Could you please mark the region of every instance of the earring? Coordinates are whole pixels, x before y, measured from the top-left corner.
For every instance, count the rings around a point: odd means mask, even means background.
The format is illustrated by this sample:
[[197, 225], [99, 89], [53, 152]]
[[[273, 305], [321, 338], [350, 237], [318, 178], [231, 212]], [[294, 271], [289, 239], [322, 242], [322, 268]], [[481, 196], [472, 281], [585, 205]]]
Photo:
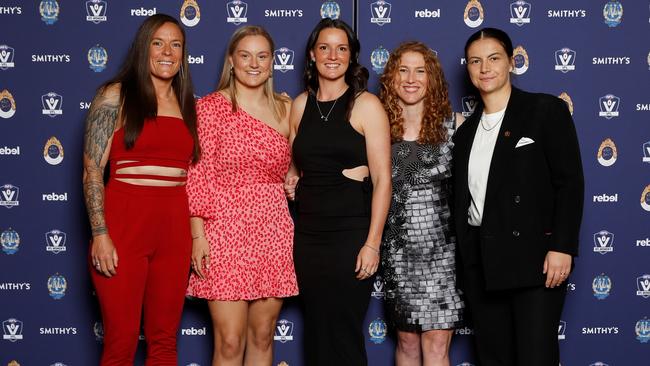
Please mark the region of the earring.
[[231, 75], [234, 74], [234, 68], [232, 65], [230, 68], [230, 73]]

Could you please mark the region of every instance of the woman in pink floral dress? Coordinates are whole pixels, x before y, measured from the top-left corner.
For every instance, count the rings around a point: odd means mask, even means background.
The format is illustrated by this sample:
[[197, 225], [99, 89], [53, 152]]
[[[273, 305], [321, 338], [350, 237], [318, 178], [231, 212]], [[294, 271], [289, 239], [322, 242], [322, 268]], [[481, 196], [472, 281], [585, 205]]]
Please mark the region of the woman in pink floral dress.
[[283, 184], [291, 159], [288, 137], [289, 133], [288, 114], [291, 102], [288, 97], [274, 93], [272, 84], [273, 44], [271, 37], [263, 28], [247, 25], [235, 31], [230, 42], [218, 90], [197, 101], [198, 130], [202, 151], [201, 160], [189, 170], [187, 188], [190, 204], [193, 244], [192, 269], [188, 294], [208, 300], [215, 336], [213, 365], [271, 365], [274, 327], [282, 305], [282, 298], [296, 295], [298, 291], [292, 255], [293, 237], [293, 223], [289, 214]]

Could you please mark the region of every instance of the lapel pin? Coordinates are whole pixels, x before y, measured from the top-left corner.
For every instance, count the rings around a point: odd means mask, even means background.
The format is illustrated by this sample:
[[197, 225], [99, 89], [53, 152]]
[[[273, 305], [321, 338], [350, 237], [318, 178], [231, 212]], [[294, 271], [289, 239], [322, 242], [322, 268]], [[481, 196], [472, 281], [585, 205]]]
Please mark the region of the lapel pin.
[[507, 137], [509, 137], [511, 133], [509, 133], [511, 132], [507, 130], [504, 132], [504, 136]]

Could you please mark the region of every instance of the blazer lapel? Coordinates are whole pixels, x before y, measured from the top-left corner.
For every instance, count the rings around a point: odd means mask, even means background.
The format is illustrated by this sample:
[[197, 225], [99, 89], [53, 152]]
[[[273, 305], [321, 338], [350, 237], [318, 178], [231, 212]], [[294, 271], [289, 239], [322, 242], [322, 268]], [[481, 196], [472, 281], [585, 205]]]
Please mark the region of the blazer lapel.
[[[471, 149], [483, 108], [482, 104], [478, 103], [474, 112], [464, 123], [462, 127], [465, 129], [461, 139], [455, 142], [454, 150], [456, 150], [455, 161], [452, 163], [457, 167], [456, 172], [457, 176], [453, 178], [456, 179], [458, 183], [456, 186], [458, 191], [454, 193], [459, 195], [461, 206], [456, 208], [463, 212], [467, 212], [471, 200], [468, 185], [468, 167]], [[468, 220], [464, 220], [465, 224]]]
[[504, 177], [508, 176], [507, 172], [511, 166], [511, 161], [517, 136], [520, 136], [521, 121], [519, 121], [522, 117], [519, 112], [520, 102], [520, 91], [513, 87], [495, 145], [491, 161], [488, 177], [484, 207], [484, 212], [483, 217], [485, 222], [487, 208], [494, 207], [491, 203], [494, 199]]

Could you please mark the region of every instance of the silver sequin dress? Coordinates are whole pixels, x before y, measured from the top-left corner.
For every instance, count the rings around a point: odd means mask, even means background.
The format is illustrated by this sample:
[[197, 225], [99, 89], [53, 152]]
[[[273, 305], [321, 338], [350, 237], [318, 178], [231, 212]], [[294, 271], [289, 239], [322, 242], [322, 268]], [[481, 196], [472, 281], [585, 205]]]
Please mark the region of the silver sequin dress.
[[452, 136], [454, 132], [455, 122], [453, 118], [443, 123], [449, 132], [447, 141], [434, 146], [413, 141], [403, 141], [392, 144], [392, 173], [393, 187], [391, 204], [382, 242], [382, 267], [385, 284], [387, 312], [392, 323], [398, 330], [419, 332], [437, 329], [449, 329], [458, 327], [461, 323], [464, 304], [456, 287], [455, 264], [455, 239], [449, 206], [451, 183]]

